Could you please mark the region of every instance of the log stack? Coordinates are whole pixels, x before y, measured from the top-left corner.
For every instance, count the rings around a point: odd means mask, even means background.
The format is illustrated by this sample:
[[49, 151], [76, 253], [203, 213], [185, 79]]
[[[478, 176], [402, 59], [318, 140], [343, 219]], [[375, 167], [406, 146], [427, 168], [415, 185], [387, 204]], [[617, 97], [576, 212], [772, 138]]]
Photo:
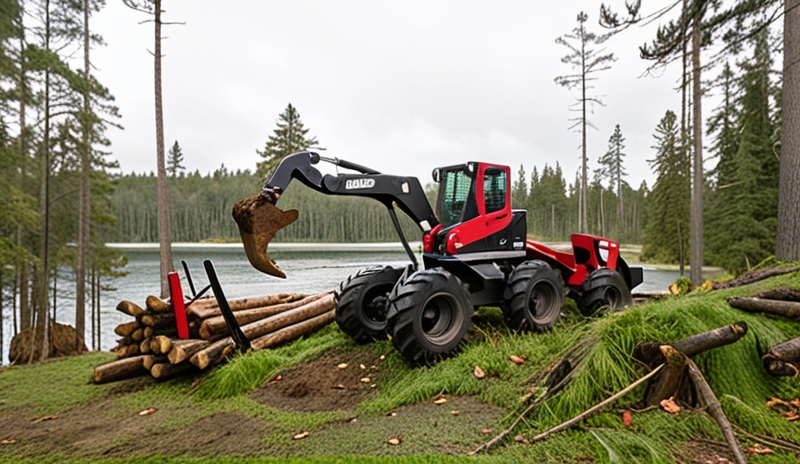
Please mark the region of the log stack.
[[[135, 319], [115, 327], [115, 333], [121, 337], [112, 351], [117, 354], [118, 360], [95, 367], [93, 377], [96, 384], [125, 379], [148, 373], [156, 379], [162, 379], [190, 371], [205, 370], [223, 360], [236, 347], [215, 298], [206, 298], [194, 302], [186, 308], [190, 339], [178, 339], [172, 303], [148, 295], [143, 308], [130, 301], [121, 301], [117, 306], [117, 310]], [[259, 350], [274, 347], [288, 342], [319, 329], [334, 319], [334, 300], [332, 290], [312, 295], [306, 295], [286, 293], [230, 300], [228, 304], [253, 350]]]

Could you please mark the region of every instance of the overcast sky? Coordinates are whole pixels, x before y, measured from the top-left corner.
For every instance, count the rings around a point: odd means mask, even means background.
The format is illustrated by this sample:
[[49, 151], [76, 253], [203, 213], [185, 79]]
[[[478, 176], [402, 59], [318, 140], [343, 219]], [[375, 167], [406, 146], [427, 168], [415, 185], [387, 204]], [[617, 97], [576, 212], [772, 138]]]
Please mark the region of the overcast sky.
[[[176, 139], [183, 149], [187, 170], [208, 173], [223, 164], [229, 169], [254, 169], [269, 134], [275, 129], [278, 116], [291, 101], [328, 156], [346, 159], [387, 173], [418, 176], [426, 184], [434, 167], [474, 160], [509, 164], [514, 174], [522, 163], [529, 177], [532, 168], [560, 163], [568, 182], [572, 182], [580, 163], [580, 134], [569, 130], [574, 113], [568, 111], [577, 94], [554, 84], [555, 76], [574, 72], [560, 60], [568, 51], [554, 40], [573, 29], [581, 9], [589, 15], [589, 29], [601, 32], [597, 23], [600, 1], [470, 1], [290, 0], [256, 1], [164, 0], [164, 21], [186, 22], [164, 28], [162, 51], [165, 138], [168, 149]], [[590, 118], [597, 128], [588, 133], [590, 169], [595, 168], [617, 123], [626, 140], [628, 182], [636, 188], [645, 179], [651, 187], [654, 179], [645, 160], [652, 159], [653, 130], [666, 110], [680, 111], [679, 94], [674, 90], [679, 70], [676, 65], [655, 76], [642, 76], [649, 63], [638, 57], [638, 46], [653, 38], [656, 26], [630, 29], [610, 39], [605, 45], [618, 59], [611, 69], [598, 75], [594, 90], [607, 106], [596, 106]], [[103, 36], [108, 45], [94, 50], [92, 58], [99, 80], [111, 90], [121, 111], [124, 130], [109, 129], [113, 154], [124, 173], [156, 170], [153, 82], [153, 23], [138, 24], [148, 18], [113, 0], [93, 20], [92, 29]], [[621, 0], [609, 1], [618, 11], [624, 7]], [[644, 5], [653, 8], [664, 2], [653, 0]]]

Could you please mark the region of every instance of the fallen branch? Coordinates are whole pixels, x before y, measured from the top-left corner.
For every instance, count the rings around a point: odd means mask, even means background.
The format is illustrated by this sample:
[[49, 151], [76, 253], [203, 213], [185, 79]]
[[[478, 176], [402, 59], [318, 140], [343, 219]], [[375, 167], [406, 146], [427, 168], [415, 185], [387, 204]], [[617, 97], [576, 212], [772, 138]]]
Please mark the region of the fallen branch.
[[798, 367], [800, 367], [800, 336], [786, 341], [770, 348], [762, 358], [763, 365], [768, 372], [774, 376], [796, 376], [798, 373]]
[[138, 376], [148, 372], [143, 366], [144, 356], [137, 356], [117, 360], [95, 367], [93, 373], [93, 379], [96, 384], [111, 382]]
[[646, 375], [637, 380], [627, 387], [616, 394], [601, 402], [573, 418], [542, 433], [529, 440], [529, 444], [544, 440], [553, 434], [567, 429], [579, 423], [586, 418], [606, 406], [607, 406], [625, 395], [655, 375], [663, 366], [663, 364], [658, 366]]
[[800, 266], [782, 266], [769, 269], [749, 271], [736, 278], [726, 282], [716, 282], [712, 284], [712, 289], [714, 290], [737, 287], [749, 284], [775, 276], [786, 274], [800, 270]]
[[739, 464], [746, 464], [740, 448], [732, 429], [731, 425], [723, 411], [721, 405], [699, 369], [693, 361], [687, 357], [687, 364], [689, 374], [694, 383], [700, 397], [707, 406], [709, 415], [716, 420], [722, 433], [735, 460]]
[[753, 433], [746, 430], [738, 426], [734, 425], [733, 426], [738, 432], [750, 437], [757, 441], [761, 441], [768, 444], [797, 452], [800, 452], [800, 445], [787, 441], [773, 437], [765, 435]]

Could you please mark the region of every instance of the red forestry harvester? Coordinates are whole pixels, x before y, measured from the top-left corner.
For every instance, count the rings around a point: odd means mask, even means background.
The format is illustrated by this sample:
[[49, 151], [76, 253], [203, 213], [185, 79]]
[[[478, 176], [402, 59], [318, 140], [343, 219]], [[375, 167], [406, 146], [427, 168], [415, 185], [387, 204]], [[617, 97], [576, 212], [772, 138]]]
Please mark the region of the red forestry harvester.
[[[281, 211], [274, 206], [293, 178], [324, 194], [361, 196], [375, 199], [386, 206], [411, 263], [405, 267], [377, 266], [361, 270], [341, 282], [335, 292], [336, 320], [341, 329], [359, 343], [367, 343], [390, 335], [393, 344], [412, 364], [428, 364], [456, 352], [470, 326], [474, 308], [484, 305], [500, 306], [510, 327], [515, 330], [543, 331], [550, 328], [559, 317], [563, 299], [568, 294], [575, 298], [584, 315], [593, 315], [601, 308], [616, 311], [632, 304], [631, 290], [643, 281], [642, 268], [628, 266], [620, 256], [618, 243], [605, 238], [579, 234], [571, 235], [573, 254], [560, 252], [526, 239], [526, 210], [511, 210], [509, 167], [491, 163], [472, 162], [434, 169], [433, 179], [439, 186], [434, 213], [417, 178], [389, 175], [344, 160], [325, 158], [313, 152], [301, 152], [285, 157], [259, 195], [241, 200], [234, 208], [234, 217], [239, 225], [249, 260], [254, 267], [269, 274], [284, 277], [283, 273], [267, 255], [267, 245], [275, 232], [297, 219], [297, 211]], [[423, 231], [423, 266], [421, 270], [397, 219], [395, 205], [409, 216]], [[357, 172], [352, 174], [324, 175], [313, 165], [323, 161]]]

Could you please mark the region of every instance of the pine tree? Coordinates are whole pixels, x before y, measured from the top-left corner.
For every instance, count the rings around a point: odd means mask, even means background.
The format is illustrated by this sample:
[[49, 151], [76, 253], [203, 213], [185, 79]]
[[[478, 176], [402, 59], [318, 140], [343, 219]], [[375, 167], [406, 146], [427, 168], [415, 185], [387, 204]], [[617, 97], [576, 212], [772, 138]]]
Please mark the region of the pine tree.
[[185, 166], [183, 166], [184, 156], [183, 158], [182, 150], [177, 140], [176, 140], [170, 150], [169, 150], [166, 170], [171, 177], [177, 177], [180, 172], [181, 176], [185, 170]]
[[653, 147], [657, 152], [655, 159], [648, 161], [657, 175], [657, 180], [648, 198], [647, 219], [642, 254], [643, 259], [666, 263], [679, 262], [684, 255], [687, 245], [690, 202], [690, 162], [682, 153], [677, 118], [674, 112], [668, 110], [657, 127], [655, 137], [657, 144]]
[[308, 137], [309, 129], [305, 128], [295, 107], [289, 103], [286, 109], [279, 116], [277, 127], [266, 143], [264, 150], [256, 152], [265, 159], [257, 164], [257, 175], [265, 179], [269, 178], [282, 160], [288, 155], [305, 150], [319, 143], [315, 137]]
[[615, 60], [613, 53], [603, 54], [604, 50], [599, 50], [594, 47], [602, 44], [609, 38], [611, 34], [603, 34], [599, 35], [588, 31], [585, 25], [589, 15], [581, 11], [577, 17], [578, 25], [572, 32], [556, 39], [556, 43], [563, 45], [571, 51], [562, 58], [562, 62], [577, 70], [576, 74], [555, 77], [556, 84], [570, 89], [579, 88], [580, 92], [575, 111], [580, 111], [580, 116], [574, 119], [575, 123], [570, 129], [580, 127], [582, 139], [581, 144], [582, 152], [580, 201], [581, 209], [580, 224], [579, 228], [582, 233], [586, 233], [588, 229], [587, 208], [588, 167], [587, 148], [587, 125], [591, 125], [587, 118], [587, 105], [594, 103], [603, 104], [598, 97], [587, 95], [589, 89], [588, 82], [595, 79], [594, 74], [611, 68], [609, 64]]

